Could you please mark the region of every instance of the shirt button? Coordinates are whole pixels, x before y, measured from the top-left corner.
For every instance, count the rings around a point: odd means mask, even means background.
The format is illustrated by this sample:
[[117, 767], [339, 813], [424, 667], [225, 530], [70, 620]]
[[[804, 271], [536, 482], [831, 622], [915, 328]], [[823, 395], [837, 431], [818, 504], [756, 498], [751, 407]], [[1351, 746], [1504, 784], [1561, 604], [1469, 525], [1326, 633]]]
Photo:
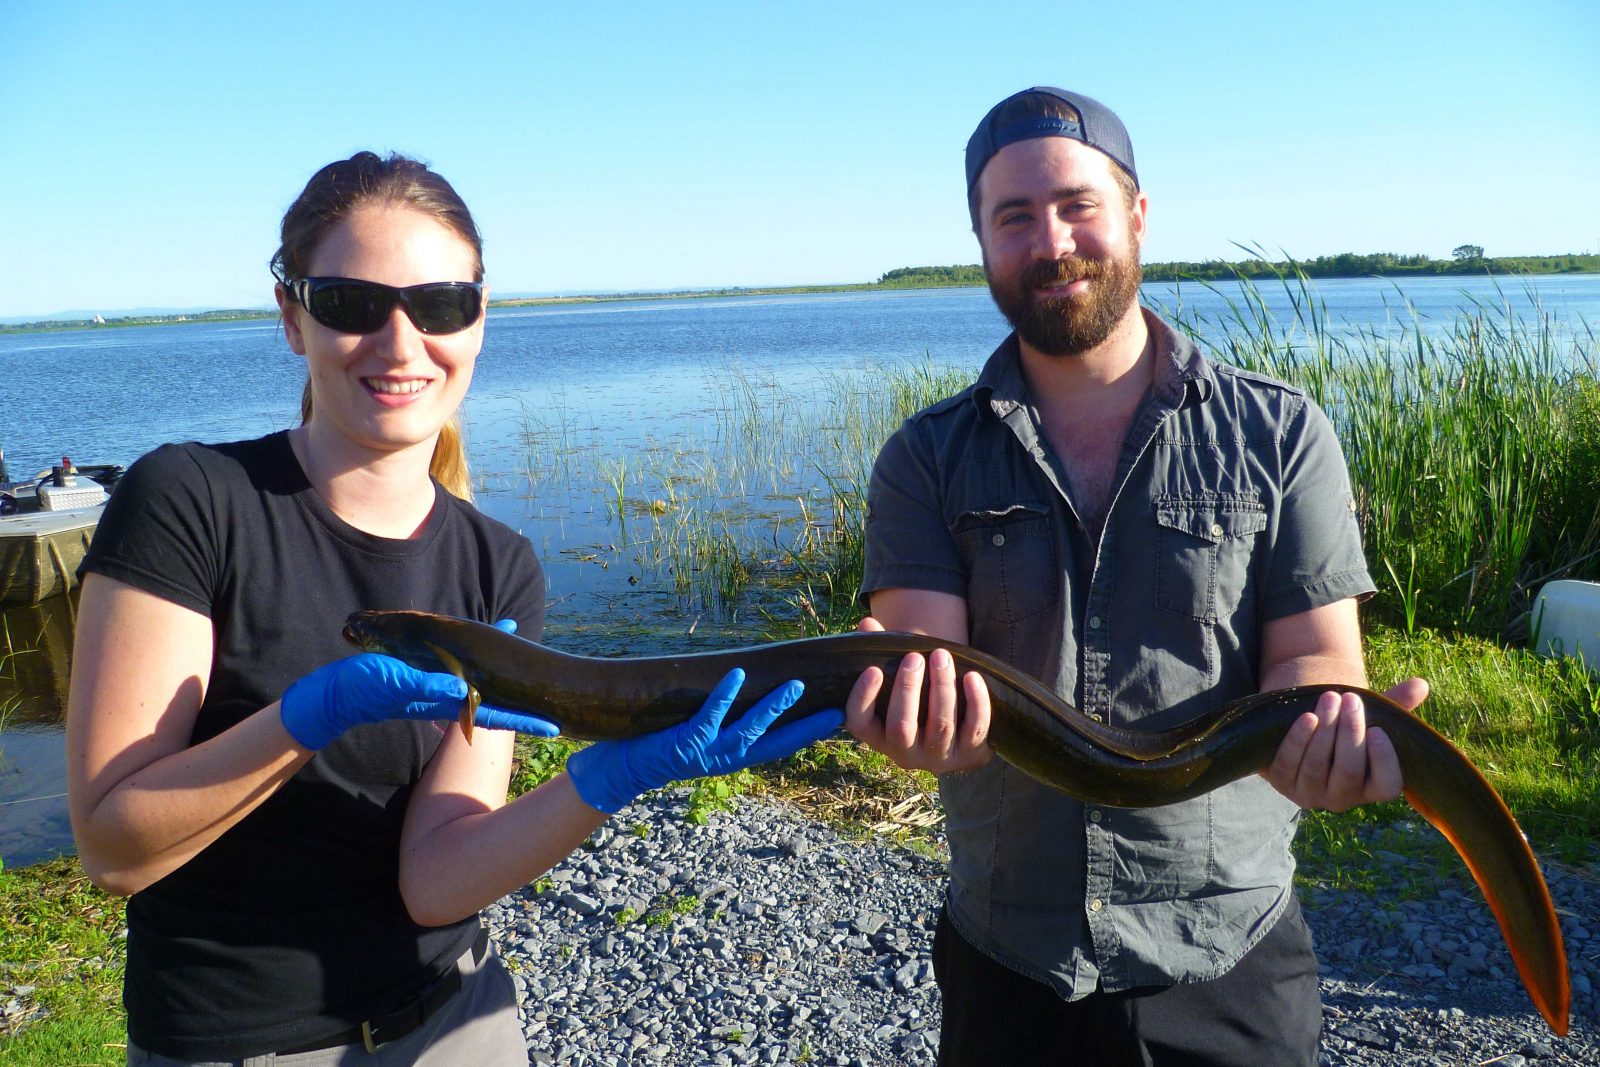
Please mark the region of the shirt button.
[[1101, 898], [1094, 898], [1089, 903], [1089, 910], [1092, 912], [1099, 912], [1103, 907], [1103, 902]]
[[1088, 624], [1091, 629], [1098, 630], [1102, 624], [1102, 620], [1098, 615], [1089, 617]]
[[997, 533], [992, 536], [991, 541], [992, 544], [997, 547], [1003, 546], [1005, 542], [1005, 535]]
[[1102, 813], [1098, 810], [1091, 810], [1089, 813], [1089, 818], [1091, 822], [1098, 823], [1102, 820]]
[[1223, 534], [1223, 529], [1221, 525], [1215, 523], [1211, 526], [1210, 531], [1213, 537], [1220, 538]]

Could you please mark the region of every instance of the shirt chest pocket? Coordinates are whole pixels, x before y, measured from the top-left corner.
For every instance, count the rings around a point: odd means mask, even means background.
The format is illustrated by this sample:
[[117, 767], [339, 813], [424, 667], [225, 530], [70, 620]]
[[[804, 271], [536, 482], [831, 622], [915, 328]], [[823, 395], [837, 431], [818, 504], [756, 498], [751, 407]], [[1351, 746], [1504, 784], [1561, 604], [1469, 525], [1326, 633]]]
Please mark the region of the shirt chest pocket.
[[1048, 511], [1040, 504], [1021, 503], [996, 509], [967, 511], [957, 517], [952, 530], [968, 568], [969, 610], [975, 618], [1015, 624], [1054, 608], [1061, 580], [1060, 569]]
[[1154, 503], [1157, 528], [1155, 569], [1156, 599], [1161, 609], [1208, 624], [1235, 613], [1244, 593], [1259, 535], [1268, 525], [1267, 511], [1255, 494], [1208, 494], [1196, 496], [1167, 496]]

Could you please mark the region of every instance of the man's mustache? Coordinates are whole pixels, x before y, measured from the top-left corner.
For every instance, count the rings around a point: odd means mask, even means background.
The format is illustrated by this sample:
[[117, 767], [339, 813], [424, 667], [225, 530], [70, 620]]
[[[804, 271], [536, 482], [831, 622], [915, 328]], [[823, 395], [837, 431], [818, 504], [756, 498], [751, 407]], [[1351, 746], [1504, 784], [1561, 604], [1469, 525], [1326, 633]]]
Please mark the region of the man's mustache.
[[1104, 269], [1103, 264], [1098, 261], [1075, 255], [1067, 255], [1056, 259], [1037, 262], [1028, 268], [1022, 280], [1026, 289], [1033, 289], [1056, 284], [1068, 283], [1082, 279], [1100, 277]]

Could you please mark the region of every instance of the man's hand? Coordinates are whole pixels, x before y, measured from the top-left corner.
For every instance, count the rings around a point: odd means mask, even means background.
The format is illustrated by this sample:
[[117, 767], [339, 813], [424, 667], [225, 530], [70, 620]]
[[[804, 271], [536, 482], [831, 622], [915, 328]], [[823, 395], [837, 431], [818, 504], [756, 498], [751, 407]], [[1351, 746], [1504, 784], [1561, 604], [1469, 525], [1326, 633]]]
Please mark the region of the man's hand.
[[[884, 672], [878, 667], [868, 668], [857, 681], [846, 704], [846, 727], [855, 737], [904, 768], [928, 770], [936, 774], [972, 770], [988, 762], [994, 751], [986, 744], [990, 719], [989, 693], [981, 675], [972, 671], [958, 681], [953, 657], [941, 648], [926, 657], [917, 653], [908, 654], [897, 669], [888, 698], [886, 716], [880, 720], [874, 707], [884, 684]], [[883, 631], [884, 627], [870, 616], [862, 620], [857, 629], [863, 632]], [[923, 680], [930, 670], [929, 695], [925, 718], [921, 708]], [[959, 695], [965, 698], [964, 714], [959, 708]]]
[[[1301, 716], [1288, 731], [1272, 763], [1260, 773], [1277, 790], [1303, 808], [1342, 811], [1358, 805], [1395, 799], [1401, 795], [1402, 773], [1392, 742], [1381, 729], [1367, 730], [1364, 705], [1356, 694], [1331, 692], [1321, 695], [1314, 711]], [[1415, 710], [1428, 696], [1428, 683], [1420, 678], [1410, 678], [1389, 689], [1386, 695], [1408, 710]]]

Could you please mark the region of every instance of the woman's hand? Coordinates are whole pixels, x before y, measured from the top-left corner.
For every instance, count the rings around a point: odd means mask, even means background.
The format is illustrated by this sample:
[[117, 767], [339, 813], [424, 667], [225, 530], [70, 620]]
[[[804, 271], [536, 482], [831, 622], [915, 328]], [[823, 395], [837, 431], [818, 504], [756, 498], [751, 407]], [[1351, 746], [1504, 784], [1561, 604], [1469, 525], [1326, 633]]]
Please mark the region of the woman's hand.
[[363, 653], [319, 667], [292, 684], [284, 693], [279, 707], [283, 725], [297, 743], [312, 751], [321, 749], [353, 726], [399, 718], [422, 719], [456, 719], [469, 690], [465, 682], [451, 675], [421, 672], [394, 658], [376, 653]]
[[791, 680], [765, 696], [726, 731], [720, 726], [744, 680], [744, 671], [735, 668], [719, 683], [693, 718], [678, 726], [630, 740], [599, 742], [578, 751], [567, 759], [566, 771], [585, 804], [611, 815], [646, 791], [680, 780], [731, 773], [766, 761], [787, 757], [837, 730], [845, 718], [841, 709], [826, 709], [767, 734], [767, 727], [801, 697], [803, 684]]
[[[481, 703], [474, 714], [474, 726], [490, 729], [508, 730], [539, 737], [556, 737], [559, 733], [559, 725], [534, 713], [515, 711]], [[518, 628], [515, 619], [505, 619], [492, 624], [507, 634], [515, 634]]]
[[[352, 726], [394, 719], [456, 720], [468, 695], [468, 683], [452, 675], [419, 671], [392, 657], [365, 652], [318, 668], [292, 684], [281, 699], [280, 712], [284, 727], [299, 745], [316, 752]], [[491, 729], [508, 729], [545, 737], [556, 736], [559, 727], [537, 715], [482, 705], [474, 713], [474, 724]], [[515, 633], [515, 620], [503, 620], [494, 625], [507, 633]]]

